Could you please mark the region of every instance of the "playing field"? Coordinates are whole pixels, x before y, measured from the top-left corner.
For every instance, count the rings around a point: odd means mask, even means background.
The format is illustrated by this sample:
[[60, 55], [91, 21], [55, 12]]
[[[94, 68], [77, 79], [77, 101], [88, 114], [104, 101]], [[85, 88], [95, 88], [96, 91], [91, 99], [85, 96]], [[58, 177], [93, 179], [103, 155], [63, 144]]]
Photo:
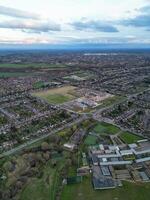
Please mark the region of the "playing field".
[[97, 140], [97, 137], [96, 136], [88, 135], [85, 140], [84, 143], [86, 145], [95, 145]]
[[142, 137], [135, 135], [129, 132], [125, 132], [121, 133], [119, 137], [123, 140], [123, 142], [127, 143], [128, 144], [134, 143], [138, 141], [139, 140], [144, 139]]
[[115, 134], [119, 132], [121, 130], [119, 128], [115, 126], [104, 122], [99, 122], [101, 123], [97, 123], [93, 129], [94, 132], [100, 134]]
[[57, 88], [44, 91], [42, 91], [34, 93], [32, 94], [36, 96], [44, 99], [50, 103], [55, 104], [59, 104], [64, 103], [68, 101], [72, 100], [76, 98], [75, 95], [75, 87], [71, 86], [64, 86], [66, 87]]
[[115, 189], [109, 190], [99, 190], [95, 191], [92, 186], [90, 179], [91, 178], [85, 178], [82, 183], [71, 185], [69, 185], [65, 186], [63, 191], [61, 200], [105, 200], [149, 200], [150, 194], [150, 183], [141, 184], [137, 184], [126, 182], [125, 181], [123, 187], [119, 187]]

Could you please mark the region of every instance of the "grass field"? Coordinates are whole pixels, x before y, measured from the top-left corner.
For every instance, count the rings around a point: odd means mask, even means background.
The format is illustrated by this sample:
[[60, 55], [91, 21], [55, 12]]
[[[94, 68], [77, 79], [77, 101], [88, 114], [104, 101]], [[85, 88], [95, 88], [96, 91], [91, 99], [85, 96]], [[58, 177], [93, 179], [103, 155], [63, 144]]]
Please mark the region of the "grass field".
[[118, 188], [110, 190], [100, 190], [95, 191], [92, 186], [90, 179], [86, 177], [83, 181], [83, 182], [79, 184], [69, 185], [65, 186], [63, 191], [61, 200], [149, 200], [150, 194], [150, 183], [143, 184], [143, 183], [140, 185], [127, 182], [124, 182], [124, 183], [123, 187]]
[[100, 134], [104, 134], [102, 133], [109, 134], [115, 134], [119, 132], [121, 130], [119, 128], [115, 126], [104, 122], [99, 122], [101, 123], [97, 123], [95, 127], [93, 129], [94, 132]]
[[60, 159], [58, 164], [57, 167], [53, 168], [51, 167], [50, 162], [46, 164], [44, 168], [42, 169], [43, 173], [42, 177], [38, 178], [34, 178], [30, 180], [30, 181], [24, 188], [20, 195], [19, 199], [22, 200], [29, 200], [33, 199], [40, 200], [53, 200], [55, 199], [56, 191], [58, 186], [59, 176], [58, 170], [59, 170], [63, 167], [64, 163], [64, 159]]
[[0, 66], [0, 68], [63, 68], [67, 67], [67, 66], [60, 64], [53, 64], [39, 63], [25, 63], [17, 64], [19, 63], [15, 64], [11, 63], [12, 64], [8, 63], [1, 63]]
[[31, 74], [32, 73], [20, 72], [0, 72], [0, 78], [4, 78], [17, 77], [30, 76]]
[[69, 80], [86, 80], [91, 78], [94, 77], [94, 76], [95, 75], [90, 72], [86, 71], [79, 70], [81, 71], [77, 71], [72, 74], [71, 74], [68, 76], [64, 77], [64, 79]]
[[138, 141], [139, 140], [144, 139], [142, 137], [135, 135], [129, 132], [125, 132], [121, 133], [119, 137], [123, 140], [123, 142], [127, 143], [128, 144], [134, 143]]
[[122, 96], [112, 96], [114, 97], [110, 97], [100, 102], [101, 104], [96, 108], [101, 108], [109, 106], [113, 104], [119, 103], [120, 102], [124, 100], [126, 98]]
[[96, 136], [88, 135], [85, 140], [84, 143], [86, 145], [95, 145], [97, 140], [97, 137]]
[[42, 200], [49, 199], [51, 194], [51, 189], [53, 185], [53, 182], [56, 171], [55, 169], [51, 169], [49, 165], [46, 165], [44, 169], [44, 176], [43, 174], [42, 178], [36, 178], [29, 182], [27, 186], [24, 189], [21, 194], [20, 199], [21, 200], [28, 200], [33, 199]]
[[44, 91], [42, 91], [34, 93], [32, 94], [36, 96], [44, 99], [50, 103], [55, 104], [60, 104], [74, 99], [76, 97], [74, 96], [73, 95], [75, 88], [76, 87], [70, 86], [64, 86], [66, 87], [57, 88]]

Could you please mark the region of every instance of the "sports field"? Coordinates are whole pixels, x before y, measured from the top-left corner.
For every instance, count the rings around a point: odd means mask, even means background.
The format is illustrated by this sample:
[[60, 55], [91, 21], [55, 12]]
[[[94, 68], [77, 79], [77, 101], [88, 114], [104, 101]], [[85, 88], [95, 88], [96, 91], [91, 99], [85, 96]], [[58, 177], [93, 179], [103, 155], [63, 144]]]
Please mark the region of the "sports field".
[[97, 140], [97, 137], [92, 135], [88, 135], [85, 140], [84, 143], [86, 145], [95, 145]]
[[144, 139], [142, 137], [135, 135], [129, 132], [125, 132], [121, 133], [119, 137], [123, 140], [123, 142], [127, 143], [128, 144], [134, 143], [138, 141], [139, 140]]
[[64, 87], [52, 89], [46, 90], [47, 91], [42, 91], [34, 93], [32, 94], [36, 96], [44, 99], [50, 103], [55, 104], [59, 104], [67, 102], [76, 98], [75, 93], [75, 87], [71, 86], [64, 86]]
[[100, 123], [97, 123], [93, 129], [94, 132], [98, 134], [110, 134], [110, 135], [118, 133], [120, 130], [119, 128], [113, 125], [103, 122], [98, 122]]

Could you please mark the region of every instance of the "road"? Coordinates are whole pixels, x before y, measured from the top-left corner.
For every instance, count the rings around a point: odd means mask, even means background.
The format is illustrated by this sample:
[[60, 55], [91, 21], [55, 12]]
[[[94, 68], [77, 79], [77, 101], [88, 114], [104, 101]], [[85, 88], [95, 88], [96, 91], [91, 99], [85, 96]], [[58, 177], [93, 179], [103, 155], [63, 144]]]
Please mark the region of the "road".
[[[25, 148], [30, 145], [41, 140], [66, 128], [70, 127], [75, 124], [77, 124], [89, 118], [88, 115], [88, 113], [80, 113], [80, 116], [81, 117], [70, 123], [66, 124], [63, 126], [57, 129], [53, 130], [48, 134], [46, 134], [40, 137], [25, 143], [24, 144], [10, 150], [1, 154], [0, 153], [0, 158], [6, 156], [8, 156], [17, 152], [24, 149]], [[125, 101], [126, 100], [132, 98], [130, 97], [134, 97], [143, 92], [140, 92], [138, 93], [132, 95], [128, 95], [130, 96], [126, 97], [126, 99], [123, 99], [118, 102], [106, 107], [102, 108], [101, 108], [93, 113], [91, 117], [96, 120], [101, 122], [103, 121], [119, 127], [121, 130], [126, 131], [130, 131], [137, 135], [142, 136], [138, 133], [135, 133], [135, 132], [128, 129], [126, 129], [114, 123], [115, 122], [109, 119], [101, 117], [101, 113], [105, 110], [112, 108], [116, 105]], [[79, 114], [78, 112], [75, 112], [65, 108], [64, 107], [62, 103], [62, 109], [64, 109], [70, 112], [77, 113]], [[145, 90], [144, 91], [150, 90], [149, 89], [149, 88]], [[61, 109], [61, 104], [60, 107]]]
[[75, 120], [74, 121], [64, 125], [65, 126], [60, 127], [57, 129], [53, 130], [48, 134], [42, 136], [33, 140], [27, 142], [21, 145], [6, 152], [2, 152], [4, 153], [0, 154], [0, 158], [11, 155], [26, 148], [28, 146], [43, 139], [48, 137], [49, 136], [53, 134], [55, 134], [60, 131], [66, 128], [68, 128], [74, 125], [74, 124], [78, 124], [87, 119], [89, 118], [85, 115], [82, 115], [81, 117]]

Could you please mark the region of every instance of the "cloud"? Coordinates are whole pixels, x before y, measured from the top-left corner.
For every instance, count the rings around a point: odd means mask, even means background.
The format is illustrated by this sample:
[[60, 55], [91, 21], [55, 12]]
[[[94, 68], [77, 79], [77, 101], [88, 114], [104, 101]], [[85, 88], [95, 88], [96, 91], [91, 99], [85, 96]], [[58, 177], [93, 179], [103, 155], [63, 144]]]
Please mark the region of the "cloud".
[[137, 10], [138, 11], [143, 13], [144, 14], [149, 14], [150, 12], [150, 5], [146, 5], [148, 6], [145, 6]]
[[0, 38], [0, 44], [2, 48], [2, 45], [29, 45], [34, 46], [34, 45], [40, 48], [41, 47], [40, 45], [44, 46], [47, 48], [51, 47], [51, 45], [56, 45], [61, 46], [66, 45], [66, 47], [70, 46], [75, 47], [82, 47], [82, 46], [87, 48], [94, 47], [98, 48], [108, 46], [106, 45], [110, 45], [110, 47], [114, 45], [118, 45], [119, 49], [123, 44], [125, 45], [132, 44], [131, 46], [132, 48], [134, 44], [145, 44], [150, 45], [150, 39], [144, 39], [146, 38], [140, 39], [135, 36], [118, 37], [117, 36], [111, 37], [87, 37], [83, 38], [71, 36], [66, 37], [68, 36], [62, 37], [62, 36], [54, 38], [53, 37], [49, 38], [50, 37], [44, 38], [40, 35], [37, 36], [25, 37], [17, 38], [19, 37], [6, 37]]
[[17, 37], [6, 37], [8, 36], [1, 38], [0, 39], [0, 44], [55, 44], [57, 41], [53, 38], [44, 38], [40, 35], [36, 36], [24, 37], [19, 38]]
[[130, 37], [132, 36], [129, 36], [125, 37], [94, 37], [78, 38], [70, 38], [70, 41], [69, 42], [73, 43], [88, 44], [102, 44], [100, 43], [107, 44], [114, 44], [118, 43], [116, 44], [128, 43], [133, 42], [137, 39], [134, 36]]
[[128, 19], [121, 21], [121, 25], [128, 26], [141, 27], [150, 28], [150, 15], [140, 15], [133, 18], [129, 19]]
[[70, 24], [77, 30], [85, 31], [88, 30], [92, 31], [107, 32], [118, 32], [118, 29], [117, 28], [113, 26], [108, 23], [107, 23], [100, 21], [96, 21], [93, 20], [89, 21], [76, 21]]
[[0, 6], [0, 15], [4, 15], [9, 16], [14, 18], [14, 20], [2, 21], [0, 21], [0, 28], [17, 29], [27, 33], [37, 33], [53, 31], [59, 31], [61, 30], [60, 25], [50, 21], [46, 20], [43, 21], [40, 15], [31, 12], [25, 11], [3, 6]]
[[6, 21], [0, 22], [0, 28], [16, 29], [20, 29], [21, 30], [30, 33], [28, 32], [33, 33], [37, 33], [53, 31], [60, 31], [61, 29], [60, 25], [58, 24], [52, 23], [54, 22], [44, 21], [34, 21], [32, 20], [28, 21], [30, 20], [24, 21], [17, 20], [13, 20], [11, 21]]
[[127, 26], [140, 27], [147, 28], [148, 31], [150, 28], [150, 6], [148, 5], [139, 9], [136, 9], [137, 13], [138, 12], [137, 16], [130, 18], [122, 20], [119, 23], [122, 25]]
[[17, 18], [25, 18], [30, 19], [28, 18], [35, 19], [39, 19], [40, 17], [40, 15], [36, 14], [26, 11], [23, 11], [18, 9], [2, 6], [0, 6], [0, 15], [4, 15]]

